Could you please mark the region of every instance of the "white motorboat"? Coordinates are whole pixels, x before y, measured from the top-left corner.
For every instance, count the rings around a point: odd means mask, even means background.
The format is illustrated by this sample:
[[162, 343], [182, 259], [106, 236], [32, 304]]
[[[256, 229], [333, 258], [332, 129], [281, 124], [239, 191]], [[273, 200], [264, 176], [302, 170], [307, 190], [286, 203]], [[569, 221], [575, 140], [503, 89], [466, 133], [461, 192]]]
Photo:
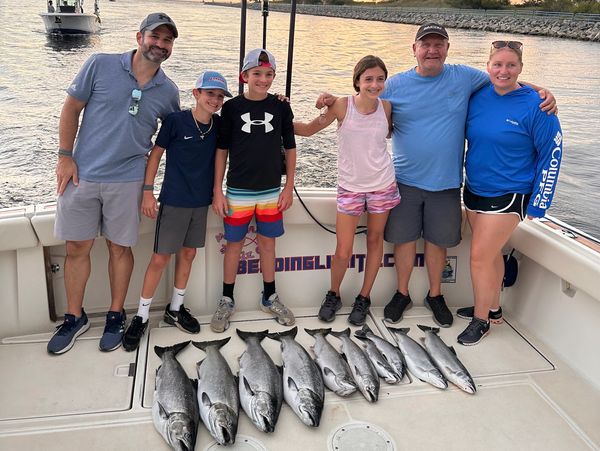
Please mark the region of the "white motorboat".
[[55, 5], [49, 0], [48, 3], [48, 11], [40, 14], [43, 20], [47, 34], [88, 34], [97, 33], [100, 29], [101, 21], [99, 11], [98, 0], [94, 1], [94, 12], [84, 12], [83, 0], [57, 0]]
[[[345, 399], [327, 391], [320, 428], [307, 428], [285, 404], [274, 434], [260, 433], [242, 411], [235, 449], [254, 450], [465, 450], [600, 450], [600, 253], [597, 244], [550, 222], [524, 221], [509, 241], [520, 264], [517, 282], [501, 294], [505, 323], [492, 326], [491, 334], [475, 347], [458, 346], [455, 339], [468, 322], [456, 317], [452, 326], [440, 332], [444, 341], [453, 347], [478, 384], [476, 395], [469, 395], [452, 386], [442, 391], [409, 376], [399, 385], [382, 384], [378, 403], [369, 404], [358, 392]], [[169, 267], [154, 299], [151, 323], [138, 351], [99, 352], [98, 343], [110, 298], [106, 247], [99, 238], [92, 249], [92, 272], [83, 303], [93, 324], [89, 331], [77, 339], [74, 348], [62, 356], [48, 355], [45, 346], [66, 309], [63, 281], [64, 243], [53, 238], [54, 204], [0, 210], [0, 447], [4, 450], [123, 449], [134, 450], [169, 449], [153, 426], [151, 412], [155, 374], [159, 361], [152, 348], [191, 339], [201, 341], [233, 336], [222, 350], [235, 374], [244, 346], [234, 329], [279, 331], [285, 328], [257, 308], [262, 285], [258, 267], [255, 235], [248, 234], [236, 287], [237, 310], [230, 328], [223, 334], [212, 334], [208, 324], [222, 289], [222, 221], [210, 215], [205, 249], [198, 251], [186, 296], [186, 305], [202, 324], [201, 333], [191, 336], [162, 322], [162, 312], [170, 299], [174, 266]], [[297, 201], [285, 217], [286, 233], [277, 243], [277, 288], [283, 302], [295, 312], [299, 329], [297, 340], [307, 348], [315, 342], [302, 328], [332, 327], [335, 331], [345, 329], [350, 306], [361, 285], [366, 245], [364, 235], [357, 235], [355, 252], [342, 289], [343, 308], [334, 322], [325, 326], [315, 316], [329, 283], [328, 256], [334, 251], [335, 237], [319, 228]], [[470, 231], [465, 224], [462, 244], [450, 250], [443, 289], [451, 309], [472, 304], [469, 264]], [[388, 245], [372, 295], [373, 303], [367, 324], [379, 335], [393, 340], [383, 320], [383, 308], [396, 288], [391, 249]], [[424, 336], [416, 324], [434, 325], [422, 302], [427, 290], [427, 276], [421, 254], [416, 260], [410, 289], [415, 305], [395, 327], [408, 327], [413, 338]], [[153, 222], [145, 218], [140, 225], [140, 241], [134, 249], [136, 265], [125, 304], [130, 319], [136, 310], [144, 272], [152, 250]], [[304, 189], [299, 194], [317, 219], [330, 226], [335, 223], [335, 191]], [[191, 378], [195, 378], [195, 363], [205, 357], [202, 351], [190, 346], [177, 356]], [[200, 425], [196, 450], [212, 450], [218, 447], [205, 428]], [[276, 363], [282, 363], [278, 342], [265, 338], [263, 344]], [[331, 336], [330, 342], [339, 348], [339, 341]]]

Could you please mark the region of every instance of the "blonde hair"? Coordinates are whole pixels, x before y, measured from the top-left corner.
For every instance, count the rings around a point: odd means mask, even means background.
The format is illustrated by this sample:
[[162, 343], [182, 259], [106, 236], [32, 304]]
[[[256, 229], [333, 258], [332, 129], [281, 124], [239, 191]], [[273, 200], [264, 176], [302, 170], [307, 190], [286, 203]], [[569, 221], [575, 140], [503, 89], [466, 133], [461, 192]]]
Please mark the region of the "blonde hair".
[[522, 50], [518, 50], [508, 46], [507, 46], [500, 48], [496, 48], [492, 47], [490, 51], [490, 54], [488, 59], [488, 63], [490, 62], [493, 56], [494, 55], [499, 52], [505, 50], [511, 51], [517, 55], [520, 64], [523, 65], [522, 52]]

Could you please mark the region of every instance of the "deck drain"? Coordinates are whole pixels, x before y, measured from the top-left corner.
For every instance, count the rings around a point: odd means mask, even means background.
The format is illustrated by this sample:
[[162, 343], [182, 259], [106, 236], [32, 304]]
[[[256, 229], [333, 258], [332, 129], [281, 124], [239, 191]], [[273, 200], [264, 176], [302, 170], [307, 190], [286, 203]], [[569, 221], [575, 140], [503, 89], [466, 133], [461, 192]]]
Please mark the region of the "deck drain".
[[[226, 447], [228, 450], [235, 451], [267, 451], [267, 448], [258, 441], [251, 437], [237, 434], [239, 435], [236, 436], [235, 445]], [[206, 448], [206, 451], [222, 451], [226, 448], [222, 446], [215, 442]]]
[[342, 426], [332, 436], [330, 449], [334, 451], [357, 451], [361, 450], [376, 451], [391, 451], [395, 450], [394, 442], [390, 436], [383, 430], [378, 427], [368, 423], [353, 423]]

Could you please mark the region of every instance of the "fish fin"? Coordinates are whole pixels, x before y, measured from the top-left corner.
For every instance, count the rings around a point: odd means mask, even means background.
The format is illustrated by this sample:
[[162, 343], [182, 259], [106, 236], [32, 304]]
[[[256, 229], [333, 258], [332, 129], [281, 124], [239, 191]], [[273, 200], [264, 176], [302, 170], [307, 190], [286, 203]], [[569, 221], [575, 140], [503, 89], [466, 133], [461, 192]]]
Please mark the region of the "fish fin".
[[454, 347], [452, 346], [450, 346], [448, 347], [451, 352], [456, 356], [457, 354]]
[[159, 416], [164, 420], [167, 420], [168, 418], [168, 414], [159, 401], [157, 401], [158, 409]]
[[293, 378], [289, 377], [288, 376], [287, 381], [288, 388], [292, 390], [297, 392], [298, 391], [298, 387]]
[[219, 340], [208, 341], [200, 342], [192, 341], [193, 346], [204, 351], [210, 346], [216, 346], [218, 350], [219, 349], [229, 342], [229, 341], [231, 337], [226, 337], [226, 338]]
[[330, 374], [335, 375], [335, 373], [328, 367], [324, 367], [322, 371], [323, 371], [324, 376], [328, 376]]
[[246, 377], [243, 377], [242, 380], [243, 380], [243, 384], [247, 392], [251, 394], [250, 395], [254, 396], [255, 393], [251, 386]]
[[209, 396], [206, 392], [202, 392], [201, 398], [201, 402], [204, 406], [208, 407], [212, 405], [212, 403]]
[[293, 340], [294, 339], [296, 335], [298, 330], [297, 325], [292, 328], [281, 332], [270, 333], [266, 335], [270, 338], [274, 340], [281, 341], [281, 338], [284, 337], [291, 336]]
[[350, 328], [346, 328], [345, 330], [339, 331], [332, 331], [330, 332], [331, 334], [332, 335], [339, 338], [340, 337], [345, 336], [349, 337], [350, 335]]
[[320, 334], [324, 336], [328, 335], [331, 331], [331, 328], [312, 329], [308, 329], [306, 328], [304, 329], [306, 333], [314, 337], [316, 335]]
[[253, 337], [257, 337], [259, 342], [263, 340], [264, 338], [268, 336], [269, 331], [267, 330], [257, 332], [243, 331], [239, 329], [235, 329], [237, 334], [243, 341], [247, 341], [249, 338]]

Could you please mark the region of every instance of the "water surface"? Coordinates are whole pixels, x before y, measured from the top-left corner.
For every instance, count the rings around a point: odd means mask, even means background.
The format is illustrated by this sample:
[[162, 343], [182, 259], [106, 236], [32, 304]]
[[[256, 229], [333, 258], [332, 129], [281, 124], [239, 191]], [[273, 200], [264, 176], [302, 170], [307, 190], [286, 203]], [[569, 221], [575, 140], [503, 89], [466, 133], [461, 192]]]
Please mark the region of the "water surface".
[[[122, 0], [100, 3], [103, 28], [100, 34], [86, 38], [58, 39], [46, 37], [39, 13], [45, 10], [45, 0], [24, 0], [17, 2], [0, 0], [2, 59], [0, 67], [0, 207], [52, 202], [55, 198], [54, 170], [58, 144], [58, 120], [66, 88], [86, 59], [94, 52], [122, 52], [136, 47], [135, 34], [141, 21], [149, 12], [164, 11], [176, 21], [179, 31], [172, 56], [162, 66], [180, 88], [183, 107], [192, 105], [191, 89], [199, 73], [208, 69], [218, 69], [228, 78], [231, 90], [237, 91], [237, 73], [239, 57], [239, 9], [205, 5], [195, 1], [171, 0], [167, 2]], [[491, 41], [498, 39], [518, 39], [524, 43], [524, 69], [521, 78], [549, 88], [558, 99], [564, 136], [565, 153], [558, 188], [550, 214], [599, 237], [600, 169], [600, 44], [580, 41], [466, 30], [451, 29], [449, 63], [461, 63], [484, 69]], [[323, 89], [339, 95], [352, 93], [352, 70], [358, 59], [367, 54], [379, 55], [385, 61], [391, 74], [411, 68], [415, 65], [411, 47], [417, 26], [409, 25], [297, 15], [291, 103], [296, 117], [308, 120], [315, 115], [314, 100]], [[334, 127], [315, 137], [298, 140], [299, 159], [297, 186], [335, 187], [336, 148]], [[289, 14], [272, 12], [269, 16], [267, 46], [275, 55], [279, 64], [273, 91], [285, 92]], [[262, 17], [259, 11], [248, 11], [247, 49], [262, 46]]]

